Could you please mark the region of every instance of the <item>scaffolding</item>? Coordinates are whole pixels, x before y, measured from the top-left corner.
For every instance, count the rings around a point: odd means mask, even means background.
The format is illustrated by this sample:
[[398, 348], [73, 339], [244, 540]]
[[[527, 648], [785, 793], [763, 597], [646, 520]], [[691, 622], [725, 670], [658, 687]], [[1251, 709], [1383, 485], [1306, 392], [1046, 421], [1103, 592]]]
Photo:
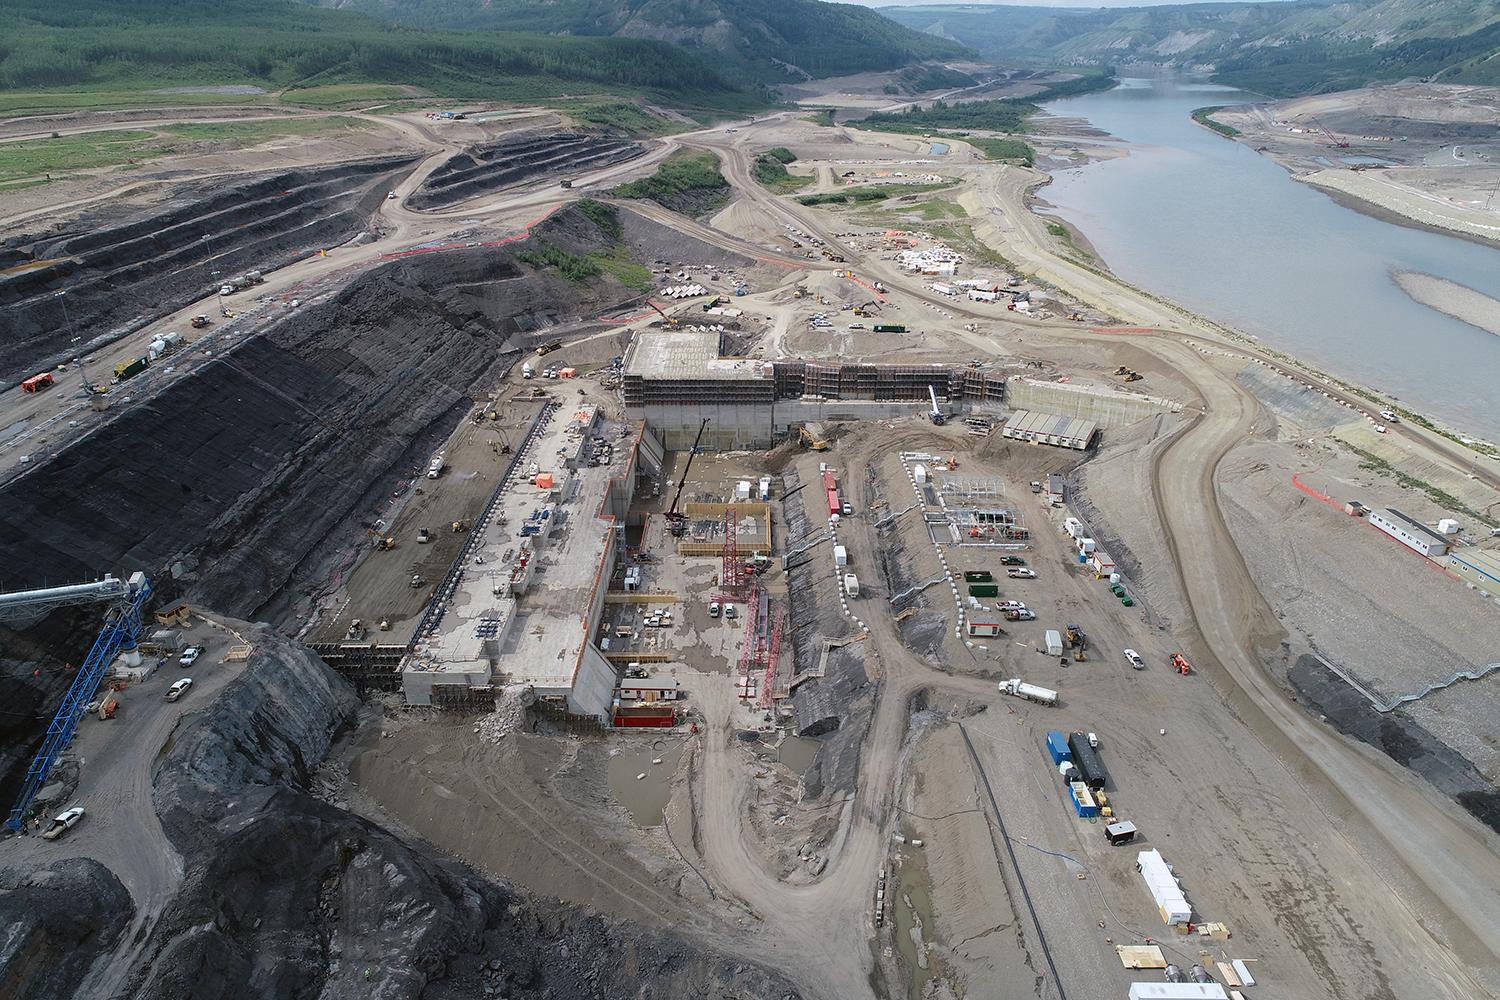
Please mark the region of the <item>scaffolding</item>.
[[739, 678], [738, 685], [742, 697], [749, 698], [754, 682], [753, 675], [756, 667], [763, 659], [763, 651], [761, 641], [764, 634], [760, 620], [760, 591], [758, 581], [752, 581], [750, 593], [746, 600], [745, 629], [738, 669]]
[[724, 540], [722, 546], [722, 560], [721, 585], [724, 590], [732, 594], [738, 594], [743, 590], [745, 583], [745, 569], [738, 552], [738, 521], [736, 509], [732, 505], [724, 512]]
[[770, 644], [766, 659], [766, 667], [757, 702], [758, 706], [763, 709], [771, 708], [773, 699], [785, 698], [789, 692], [783, 692], [778, 684], [777, 673], [781, 638], [786, 612], [778, 612], [771, 630]]
[[725, 541], [724, 530], [727, 512], [732, 507], [735, 511], [735, 546], [741, 558], [757, 555], [771, 555], [771, 506], [765, 502], [749, 501], [735, 504], [703, 502], [689, 502], [681, 505], [688, 522], [688, 531], [677, 543], [678, 556], [722, 558]]
[[1004, 498], [1003, 481], [998, 477], [960, 476], [942, 475], [938, 488], [945, 502], [962, 502], [989, 501]]

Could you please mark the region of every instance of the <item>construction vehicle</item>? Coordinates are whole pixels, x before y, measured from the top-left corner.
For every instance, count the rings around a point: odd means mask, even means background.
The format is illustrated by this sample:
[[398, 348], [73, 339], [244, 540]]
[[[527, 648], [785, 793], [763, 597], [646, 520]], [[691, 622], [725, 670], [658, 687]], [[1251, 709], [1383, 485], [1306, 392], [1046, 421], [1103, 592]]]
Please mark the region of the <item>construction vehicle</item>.
[[1073, 658], [1075, 662], [1082, 662], [1086, 661], [1087, 637], [1079, 625], [1075, 624], [1067, 624], [1064, 633], [1065, 642], [1073, 651]]
[[413, 574], [408, 585], [413, 589], [419, 589], [426, 585], [425, 578], [418, 574]]
[[190, 323], [191, 327], [195, 329], [200, 329], [208, 327], [211, 323], [210, 316], [203, 314], [192, 316]]
[[345, 638], [346, 641], [359, 641], [365, 637], [365, 629], [361, 619], [353, 619], [346, 631]]
[[1171, 665], [1174, 671], [1182, 675], [1188, 675], [1192, 673], [1193, 669], [1189, 661], [1179, 652], [1173, 652], [1170, 658]]
[[55, 378], [51, 372], [43, 372], [25, 379], [21, 384], [23, 391], [29, 393], [34, 393], [50, 387], [55, 384]]
[[1018, 678], [1013, 678], [999, 682], [998, 689], [1000, 693], [1045, 705], [1056, 705], [1058, 698], [1058, 691], [1027, 683]]
[[564, 189], [571, 189], [573, 185], [573, 181], [570, 179], [562, 179], [560, 182], [560, 187]]
[[452, 533], [462, 533], [469, 530], [469, 523], [465, 520], [456, 520], [450, 523]]
[[708, 422], [708, 418], [703, 418], [679, 480], [670, 509], [665, 514], [671, 534], [675, 537], [680, 537], [685, 533], [687, 526], [687, 518], [678, 508], [687, 477]]
[[426, 544], [430, 542], [431, 538], [429, 529], [425, 527], [418, 528], [417, 537], [417, 544]]
[[933, 425], [941, 426], [946, 423], [946, 416], [943, 412], [937, 399], [934, 387], [929, 384], [929, 393], [931, 405], [928, 415]]
[[107, 721], [113, 719], [117, 713], [120, 703], [117, 694], [113, 691], [108, 691], [93, 707], [93, 712], [100, 721]]
[[536, 356], [543, 356], [554, 351], [559, 349], [564, 345], [559, 341], [552, 341], [538, 346], [535, 350]]
[[396, 542], [394, 538], [390, 536], [386, 536], [380, 537], [378, 536], [373, 539], [373, 546], [376, 551], [389, 551], [396, 548]]
[[816, 428], [816, 425], [802, 425], [799, 429], [799, 440], [811, 450], [816, 451], [826, 451], [829, 446], [827, 442]]

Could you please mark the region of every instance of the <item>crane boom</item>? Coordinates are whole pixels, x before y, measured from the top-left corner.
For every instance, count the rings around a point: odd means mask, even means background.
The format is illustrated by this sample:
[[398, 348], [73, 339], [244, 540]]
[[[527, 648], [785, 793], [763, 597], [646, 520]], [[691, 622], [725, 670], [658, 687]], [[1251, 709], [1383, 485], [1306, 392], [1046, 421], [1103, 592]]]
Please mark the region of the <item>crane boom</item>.
[[6, 826], [15, 831], [22, 830], [32, 800], [45, 783], [59, 756], [68, 747], [89, 702], [93, 699], [105, 671], [121, 650], [133, 651], [141, 631], [143, 609], [152, 592], [151, 583], [142, 572], [131, 576], [119, 601], [106, 613], [105, 622], [49, 725], [43, 744], [28, 768], [22, 789], [6, 821]]
[[676, 488], [672, 504], [666, 515], [672, 534], [681, 536], [686, 526], [686, 516], [679, 512], [679, 503], [687, 477], [700, 442], [709, 419], [703, 418]]

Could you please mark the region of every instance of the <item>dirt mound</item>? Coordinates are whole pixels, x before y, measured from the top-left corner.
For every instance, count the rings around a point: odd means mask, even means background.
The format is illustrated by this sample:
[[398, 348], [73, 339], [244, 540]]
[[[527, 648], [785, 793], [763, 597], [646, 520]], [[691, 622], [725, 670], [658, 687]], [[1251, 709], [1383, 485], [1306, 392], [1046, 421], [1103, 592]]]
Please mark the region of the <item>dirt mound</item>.
[[[40, 260], [51, 263], [0, 276], [0, 380], [11, 382], [108, 343], [163, 314], [211, 293], [218, 283], [250, 270], [269, 271], [315, 250], [345, 242], [364, 228], [393, 175], [410, 164], [409, 158], [387, 158], [325, 169], [280, 172], [230, 185], [195, 186], [163, 207], [122, 220], [103, 212], [72, 219], [61, 232], [9, 237], [0, 247], [0, 260], [10, 267]], [[75, 346], [70, 339], [80, 334], [86, 339]]]
[[431, 174], [406, 203], [416, 210], [431, 210], [447, 206], [513, 185], [541, 174], [557, 172], [575, 173], [628, 161], [643, 154], [644, 147], [621, 139], [582, 133], [530, 133], [471, 148], [449, 160]]

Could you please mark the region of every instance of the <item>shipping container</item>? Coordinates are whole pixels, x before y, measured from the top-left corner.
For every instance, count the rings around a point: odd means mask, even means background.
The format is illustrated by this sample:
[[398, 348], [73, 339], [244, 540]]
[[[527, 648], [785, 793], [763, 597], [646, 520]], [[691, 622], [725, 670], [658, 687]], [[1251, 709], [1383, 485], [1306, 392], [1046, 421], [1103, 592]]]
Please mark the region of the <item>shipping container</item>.
[[1086, 734], [1082, 732], [1074, 732], [1069, 737], [1068, 744], [1072, 752], [1072, 760], [1079, 769], [1082, 781], [1092, 790], [1101, 790], [1105, 788], [1107, 777], [1103, 764], [1096, 750], [1090, 745]]
[[837, 490], [828, 490], [826, 496], [828, 507], [828, 511], [830, 515], [836, 515], [840, 513], [841, 505], [839, 496]]
[[848, 565], [848, 557], [847, 548], [842, 545], [835, 545], [834, 550], [835, 568], [842, 568]]
[[149, 366], [146, 357], [138, 357], [130, 361], [121, 363], [115, 366], [114, 371], [116, 379], [124, 381], [144, 371]]
[[989, 583], [987, 584], [972, 584], [968, 586], [968, 591], [971, 596], [978, 598], [990, 598], [997, 597], [999, 593], [999, 584]]
[[1060, 633], [1056, 630], [1049, 630], [1045, 632], [1046, 649], [1049, 655], [1060, 656], [1063, 651], [1063, 645]]
[[1061, 731], [1049, 731], [1046, 736], [1046, 745], [1053, 763], [1058, 764], [1066, 760], [1072, 760], [1072, 754], [1067, 739]]
[[51, 386], [55, 383], [55, 379], [51, 372], [43, 372], [26, 379], [22, 383], [23, 392], [34, 393]]
[[873, 331], [877, 333], [903, 333], [907, 330], [906, 326], [901, 324], [878, 323], [873, 325]]

